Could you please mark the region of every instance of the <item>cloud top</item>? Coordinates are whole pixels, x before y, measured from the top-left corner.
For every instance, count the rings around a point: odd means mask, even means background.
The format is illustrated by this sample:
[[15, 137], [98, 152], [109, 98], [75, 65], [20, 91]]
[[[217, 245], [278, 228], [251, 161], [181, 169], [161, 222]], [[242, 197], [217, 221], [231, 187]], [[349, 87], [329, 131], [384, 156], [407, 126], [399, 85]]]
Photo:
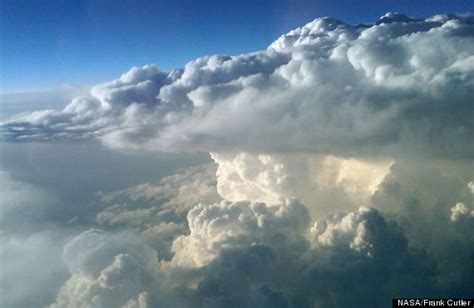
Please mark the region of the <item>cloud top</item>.
[[2, 138], [9, 140], [61, 140], [98, 138], [110, 146], [173, 151], [319, 152], [346, 156], [368, 153], [401, 153], [465, 157], [472, 157], [472, 105], [474, 89], [474, 22], [471, 16], [439, 15], [424, 19], [414, 19], [390, 12], [371, 25], [352, 26], [330, 18], [319, 18], [280, 37], [265, 50], [234, 56], [207, 56], [191, 61], [182, 69], [166, 73], [151, 65], [133, 68], [118, 79], [92, 87], [90, 97], [77, 97], [62, 110], [44, 110], [14, 117], [0, 124]]

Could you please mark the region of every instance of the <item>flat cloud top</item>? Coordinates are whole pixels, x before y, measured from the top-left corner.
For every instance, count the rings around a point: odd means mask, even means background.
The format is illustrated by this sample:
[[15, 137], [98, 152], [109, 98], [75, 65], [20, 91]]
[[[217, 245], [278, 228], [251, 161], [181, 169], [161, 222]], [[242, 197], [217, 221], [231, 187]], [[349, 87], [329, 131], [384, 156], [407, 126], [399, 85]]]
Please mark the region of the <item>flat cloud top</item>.
[[207, 56], [191, 61], [182, 69], [166, 73], [151, 65], [133, 68], [118, 79], [94, 86], [89, 97], [77, 97], [62, 110], [43, 110], [13, 117], [0, 124], [0, 133], [3, 139], [14, 141], [27, 140], [41, 141], [98, 138], [109, 146], [171, 151], [194, 151], [305, 152], [330, 153], [343, 156], [414, 154], [424, 156], [473, 157], [472, 103], [474, 96], [474, 22], [473, 16], [439, 15], [423, 19], [415, 19], [389, 12], [372, 25], [351, 26], [330, 18], [319, 18], [280, 37], [265, 50], [234, 56]]

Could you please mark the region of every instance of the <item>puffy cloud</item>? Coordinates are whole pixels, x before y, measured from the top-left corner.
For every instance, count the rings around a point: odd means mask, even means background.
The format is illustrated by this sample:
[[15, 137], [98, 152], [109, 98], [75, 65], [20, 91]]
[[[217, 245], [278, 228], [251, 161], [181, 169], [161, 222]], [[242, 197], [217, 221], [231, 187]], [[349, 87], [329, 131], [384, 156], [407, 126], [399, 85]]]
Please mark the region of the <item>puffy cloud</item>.
[[225, 305], [271, 307], [311, 307], [315, 305], [323, 307], [345, 307], [348, 303], [356, 301], [364, 307], [370, 303], [381, 306], [392, 297], [431, 293], [436, 287], [434, 266], [429, 257], [409, 247], [406, 239], [397, 225], [386, 221], [378, 210], [362, 207], [353, 212], [341, 213], [319, 221], [310, 234], [306, 234], [309, 220], [307, 212], [299, 202], [289, 200], [275, 205], [246, 202], [224, 202], [197, 206], [188, 213], [189, 234], [175, 239], [173, 244], [174, 258], [170, 261], [157, 262], [159, 253], [145, 243], [139, 234], [127, 232], [112, 233], [92, 229], [79, 235], [68, 243], [64, 250], [64, 259], [72, 274], [61, 290], [51, 307], [106, 307], [113, 306], [136, 307], [172, 306], [187, 307], [220, 307]]
[[471, 169], [473, 149], [471, 112], [474, 89], [474, 22], [471, 16], [440, 15], [420, 20], [394, 13], [385, 15], [373, 25], [351, 26], [330, 18], [320, 18], [277, 39], [265, 50], [237, 56], [208, 56], [189, 62], [183, 69], [165, 73], [150, 65], [135, 67], [118, 79], [93, 87], [89, 96], [76, 98], [62, 110], [44, 110], [13, 117], [1, 123], [1, 136], [8, 140], [61, 140], [98, 138], [108, 146], [173, 151], [209, 151], [216, 164], [182, 171], [157, 183], [146, 183], [117, 191], [99, 193], [101, 204], [92, 214], [97, 227], [75, 236], [64, 248], [63, 257], [71, 276], [64, 284], [51, 307], [197, 307], [249, 306], [268, 307], [347, 307], [357, 303], [362, 307], [385, 306], [393, 297], [467, 296], [474, 259], [470, 220], [473, 189]]
[[[279, 228], [265, 228], [254, 230], [254, 239], [260, 239], [254, 242], [248, 240], [249, 235], [239, 236], [241, 232], [236, 229], [234, 220], [224, 213], [220, 214], [220, 220], [214, 219], [220, 230], [218, 238], [226, 241], [227, 245], [220, 243], [211, 247], [219, 248], [219, 253], [207, 264], [197, 287], [197, 304], [205, 307], [238, 306], [283, 307], [347, 307], [348, 304], [356, 302], [362, 307], [370, 305], [383, 306], [393, 297], [420, 294], [428, 294], [436, 289], [434, 264], [426, 255], [409, 247], [403, 233], [393, 223], [387, 222], [377, 210], [362, 207], [357, 211], [339, 214], [328, 219], [320, 221], [317, 229], [309, 236], [316, 239], [316, 246], [310, 246], [308, 240], [301, 236], [294, 236], [292, 241], [272, 240], [279, 232]], [[209, 238], [212, 232], [207, 232], [209, 225], [200, 225], [204, 233], [201, 238]], [[322, 239], [327, 237], [334, 236], [329, 242]], [[260, 236], [262, 232], [266, 233], [265, 237]]]
[[265, 50], [237, 56], [208, 56], [191, 61], [181, 70], [165, 73], [150, 65], [135, 67], [118, 79], [92, 88], [90, 97], [77, 98], [62, 110], [46, 110], [11, 118], [1, 124], [3, 138], [10, 140], [72, 139], [97, 137], [112, 147], [137, 147], [158, 150], [208, 151], [285, 152], [293, 151], [327, 153], [344, 156], [412, 154], [426, 156], [443, 156], [472, 157], [472, 120], [470, 114], [474, 80], [474, 23], [470, 16], [439, 15], [424, 19], [414, 19], [398, 14], [388, 14], [372, 25], [354, 27], [330, 18], [321, 18], [281, 36]]
[[334, 214], [327, 219], [319, 221], [311, 228], [312, 241], [316, 251], [316, 257], [313, 262], [311, 275], [315, 289], [318, 294], [315, 300], [323, 307], [344, 307], [356, 302], [362, 307], [367, 306], [385, 306], [391, 298], [402, 297], [425, 296], [429, 294], [439, 294], [440, 288], [436, 279], [437, 271], [435, 261], [425, 252], [409, 245], [407, 239], [400, 228], [392, 221], [387, 221], [380, 212], [372, 208], [360, 207], [357, 211]]
[[470, 181], [467, 186], [468, 186], [469, 189], [472, 195], [473, 194], [474, 196], [474, 181]]
[[456, 203], [451, 209], [451, 215], [450, 217], [451, 221], [456, 222], [465, 219], [469, 220], [470, 219], [474, 221], [474, 209], [472, 205], [472, 196], [474, 196], [474, 183], [473, 181], [469, 181], [467, 185], [468, 190], [471, 194], [470, 202], [471, 206], [466, 206], [465, 203], [461, 202]]
[[61, 289], [55, 302], [49, 307], [119, 307], [126, 304], [132, 305], [131, 300], [142, 297], [144, 292], [154, 285], [149, 282], [155, 281], [159, 265], [156, 251], [146, 245], [132, 235], [124, 233], [120, 234], [111, 234], [98, 230], [91, 229], [77, 236], [66, 245], [64, 251], [64, 260], [72, 274]]
[[[53, 302], [62, 285], [71, 275], [62, 258], [63, 246], [73, 237], [92, 226], [116, 233], [135, 228], [131, 224], [113, 225], [95, 223], [96, 215], [113, 204], [98, 199], [96, 193], [98, 189], [113, 191], [145, 181], [153, 182], [176, 169], [209, 161], [194, 155], [168, 155], [153, 153], [123, 152], [106, 149], [101, 146], [86, 144], [77, 144], [1, 143], [0, 148], [0, 187], [0, 242], [0, 307], [43, 307]], [[200, 173], [195, 170], [180, 173], [181, 181], [176, 180], [174, 185], [169, 184], [167, 197], [173, 199], [176, 194], [183, 202], [194, 198], [207, 202], [214, 202], [221, 199], [199, 198], [214, 191], [214, 196], [218, 197], [215, 191], [215, 168], [196, 168], [207, 172]], [[138, 235], [151, 247], [160, 251], [158, 258], [172, 258], [166, 254], [175, 236], [187, 233], [187, 226], [163, 219], [155, 225], [136, 227]], [[141, 199], [143, 209], [151, 206], [151, 200]], [[209, 182], [208, 192], [203, 188], [199, 196], [200, 187], [206, 187]], [[189, 188], [183, 188], [181, 195], [178, 191], [181, 185]], [[130, 198], [124, 198], [120, 202], [130, 202]], [[192, 181], [197, 181], [194, 190]]]
[[[384, 259], [390, 258], [400, 250], [407, 244], [405, 239], [401, 233], [387, 225], [384, 219], [379, 212], [372, 208], [360, 207], [357, 211], [346, 214], [337, 214], [327, 220], [316, 223], [310, 231], [314, 234], [316, 246], [336, 248], [340, 247], [351, 249], [375, 258]], [[383, 249], [388, 249], [388, 251], [380, 251]]]
[[142, 238], [152, 247], [160, 251], [160, 259], [169, 259], [173, 256], [170, 250], [173, 240], [178, 236], [184, 234], [188, 231], [186, 216], [189, 210], [200, 203], [210, 203], [222, 200], [216, 190], [215, 165], [203, 165], [182, 170], [170, 176], [165, 177], [156, 184], [148, 183], [142, 184], [125, 189], [106, 193], [99, 192], [102, 202], [108, 206], [97, 214], [96, 221], [102, 228], [115, 229], [132, 229], [141, 233]]
[[451, 275], [449, 283], [456, 295], [467, 293], [469, 288], [470, 273], [474, 272], [474, 211], [473, 200], [474, 194], [471, 180], [466, 187], [470, 194], [461, 200], [464, 200], [455, 204], [450, 210], [450, 218], [454, 235], [451, 242], [451, 255], [448, 255], [443, 262], [450, 271]]
[[[339, 210], [353, 209], [354, 204], [367, 204], [370, 198], [377, 190], [378, 186], [389, 173], [393, 162], [386, 160], [373, 160], [369, 161], [351, 158], [342, 158], [331, 155], [327, 156], [306, 154], [270, 154], [228, 153], [212, 153], [211, 156], [218, 165], [217, 174], [217, 188], [219, 193], [224, 199], [233, 201], [246, 200], [260, 201], [269, 204], [278, 203], [281, 198], [296, 198], [302, 201], [315, 217]], [[319, 200], [315, 204], [314, 200]]]
[[441, 259], [448, 259], [443, 256], [448, 249], [447, 244], [463, 237], [453, 232], [452, 222], [450, 218], [452, 206], [460, 202], [466, 205], [472, 204], [472, 194], [467, 184], [472, 177], [472, 161], [432, 161], [428, 160], [420, 161], [403, 160], [393, 165], [390, 172], [381, 183], [378, 190], [373, 194], [370, 200], [370, 205], [380, 210], [386, 215], [396, 220], [404, 229], [409, 239], [417, 245], [430, 249], [435, 255], [439, 255]]
[[474, 255], [472, 229], [474, 225], [470, 223], [469, 218], [464, 216], [457, 218], [466, 218], [453, 222], [450, 216], [459, 210], [452, 206], [460, 202], [467, 206], [472, 203], [472, 194], [468, 183], [472, 178], [472, 161], [422, 160], [424, 161], [404, 161], [396, 163], [392, 168], [390, 173], [379, 186], [379, 190], [372, 196], [370, 205], [384, 212], [384, 216], [396, 221], [403, 229], [410, 245], [426, 250], [436, 263], [439, 274], [437, 276], [444, 292], [458, 296], [469, 293], [468, 288], [469, 274], [474, 268], [472, 259]]
[[[97, 85], [91, 89], [91, 95], [99, 100], [102, 108], [106, 110], [119, 107], [126, 107], [134, 103], [156, 104], [156, 93], [165, 85], [173, 81], [181, 73], [174, 71], [169, 74], [159, 71], [154, 65], [146, 65], [141, 68], [137, 67], [132, 68], [118, 79], [105, 83]], [[87, 107], [81, 105], [79, 107]]]
[[3, 125], [6, 139], [33, 140], [80, 139], [94, 138], [124, 127], [132, 129], [141, 125], [143, 115], [149, 113], [151, 109], [155, 110], [157, 106], [156, 94], [163, 85], [172, 81], [180, 73], [175, 71], [165, 74], [152, 65], [146, 65], [141, 68], [134, 67], [118, 79], [94, 86], [91, 90], [90, 96], [82, 96], [74, 98], [71, 103], [66, 106], [61, 110], [48, 110], [38, 111], [16, 117], [10, 121], [6, 121]]
[[474, 217], [474, 210], [467, 208], [465, 204], [459, 201], [456, 205], [451, 208], [451, 214], [450, 219], [454, 222], [456, 222], [464, 218], [473, 217]]
[[[446, 214], [455, 198], [469, 202], [470, 188], [464, 180], [470, 173], [466, 170], [451, 168], [437, 162], [431, 164], [441, 169], [435, 171], [415, 161], [421, 169], [415, 169], [409, 164], [396, 163], [371, 198], [372, 205], [382, 208], [384, 212], [368, 207], [360, 207], [350, 211], [338, 212], [334, 208], [327, 218], [320, 214], [309, 231], [310, 218], [308, 210], [319, 205], [311, 204], [303, 205], [297, 201], [281, 199], [276, 204], [245, 201], [201, 202], [197, 205], [182, 205], [200, 199], [198, 191], [208, 191], [208, 189], [193, 189], [208, 181], [215, 191], [215, 180], [209, 180], [216, 169], [209, 166], [183, 171], [161, 181], [160, 185], [142, 186], [102, 195], [104, 202], [129, 204], [129, 211], [154, 209], [159, 212], [161, 207], [176, 206], [186, 213], [185, 221], [153, 218], [141, 221], [123, 219], [121, 223], [112, 223], [114, 215], [120, 217], [123, 212], [106, 211], [111, 219], [97, 221], [110, 231], [90, 230], [73, 239], [64, 249], [64, 259], [73, 275], [63, 286], [53, 306], [61, 307], [71, 305], [105, 307], [109, 306], [152, 307], [156, 306], [203, 307], [219, 307], [227, 305], [273, 307], [346, 307], [351, 303], [357, 302], [364, 306], [382, 306], [393, 297], [441, 294], [448, 296], [465, 296], [468, 291], [469, 279], [465, 268], [471, 268], [472, 238], [464, 236], [465, 226], [451, 224]], [[405, 212], [403, 202], [409, 202], [411, 197], [417, 197], [424, 210]], [[283, 155], [264, 158], [272, 162], [267, 170], [288, 158]], [[181, 185], [193, 187], [185, 190], [195, 197], [177, 198]], [[435, 240], [429, 241], [424, 237], [431, 229], [441, 229]], [[446, 220], [427, 214], [434, 211], [441, 213]], [[417, 224], [420, 229], [412, 229], [410, 224]], [[173, 199], [185, 202], [167, 203]]]
[[225, 199], [233, 201], [246, 200], [252, 200], [270, 203], [278, 202], [280, 198], [291, 197], [301, 197], [300, 190], [305, 189], [307, 185], [311, 185], [312, 177], [312, 170], [317, 170], [320, 161], [319, 157], [315, 157], [299, 155], [295, 156], [273, 155], [261, 155], [246, 153], [212, 153], [211, 156], [218, 165], [217, 176], [218, 181], [217, 186], [219, 193]]
[[269, 243], [277, 245], [286, 240], [291, 241], [301, 235], [305, 230], [309, 221], [306, 210], [301, 204], [295, 201], [283, 200], [281, 204], [270, 206], [260, 203], [254, 203], [246, 201], [234, 202], [225, 201], [209, 205], [200, 204], [192, 209], [187, 215], [190, 234], [179, 237], [174, 241], [172, 249], [175, 255], [171, 263], [183, 266], [202, 266], [213, 260], [223, 248], [245, 247], [253, 243]]

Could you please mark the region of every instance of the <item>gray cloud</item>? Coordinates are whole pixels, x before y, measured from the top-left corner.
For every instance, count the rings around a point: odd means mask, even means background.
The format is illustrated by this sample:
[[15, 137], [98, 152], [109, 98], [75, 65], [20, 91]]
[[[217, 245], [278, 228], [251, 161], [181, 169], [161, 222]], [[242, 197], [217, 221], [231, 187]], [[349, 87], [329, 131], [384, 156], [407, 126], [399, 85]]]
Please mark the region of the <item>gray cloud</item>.
[[[214, 164], [183, 170], [154, 184], [149, 183], [107, 193], [99, 193], [105, 207], [98, 212], [96, 228], [85, 231], [69, 240], [63, 251], [63, 260], [70, 274], [50, 307], [158, 307], [162, 306], [191, 307], [255, 306], [260, 307], [346, 307], [351, 303], [359, 303], [360, 307], [383, 307], [392, 297], [415, 296], [464, 296], [468, 295], [472, 252], [472, 237], [466, 236], [469, 226], [450, 221], [451, 199], [469, 204], [471, 193], [466, 169], [463, 176], [455, 166], [429, 162], [415, 170], [407, 163], [398, 162], [390, 171], [371, 198], [370, 204], [381, 209], [362, 207], [340, 212], [335, 209], [327, 216], [310, 217], [309, 209], [324, 206], [317, 204], [328, 200], [313, 200], [313, 204], [283, 199], [275, 204], [246, 201], [219, 201], [214, 174], [217, 170]], [[65, 271], [57, 280], [48, 282], [50, 297], [66, 277]], [[404, 203], [418, 197], [418, 210], [408, 211]], [[435, 228], [440, 232], [431, 242], [425, 236]], [[269, 159], [270, 170], [283, 161]], [[440, 213], [440, 217], [427, 215], [431, 212]], [[34, 250], [31, 256], [41, 253]], [[40, 252], [47, 248], [39, 246]]]
[[69, 275], [67, 268], [62, 261], [62, 246], [66, 243], [66, 238], [65, 234], [71, 233], [71, 230], [58, 230], [58, 228], [50, 227], [48, 231], [43, 231], [25, 235], [0, 233], [0, 260], [2, 264], [0, 271], [0, 304], [5, 307], [35, 307], [48, 305], [56, 296], [61, 286]]
[[129, 300], [139, 296], [155, 278], [156, 272], [159, 267], [157, 255], [155, 251], [142, 243], [130, 234], [125, 233], [117, 234], [109, 234], [99, 230], [92, 229], [77, 236], [66, 245], [64, 251], [64, 259], [72, 274], [59, 293], [55, 303], [49, 307], [119, 307], [123, 305]]
[[383, 306], [393, 297], [425, 294], [436, 289], [435, 268], [429, 257], [407, 245], [407, 240], [395, 224], [387, 222], [378, 211], [368, 208], [361, 208], [353, 212], [339, 214], [320, 222], [307, 237], [303, 235], [308, 225], [308, 216], [301, 204], [292, 202], [269, 206], [244, 202], [224, 202], [219, 204], [201, 205], [193, 209], [187, 217], [191, 233], [175, 240], [173, 247], [175, 255], [171, 261], [163, 261], [159, 264], [159, 253], [146, 244], [138, 236], [123, 232], [107, 233], [97, 230], [89, 230], [72, 240], [65, 248], [65, 259], [73, 275], [65, 284], [52, 307], [89, 306], [103, 307], [140, 304], [144, 307], [170, 306], [177, 307], [213, 307], [236, 306], [281, 307], [345, 307], [349, 303], [358, 303], [362, 308], [368, 305]]
[[[159, 179], [179, 168], [210, 161], [209, 158], [198, 155], [173, 155], [112, 151], [93, 144], [75, 144], [1, 143], [0, 148], [0, 181], [1, 185], [0, 202], [0, 289], [0, 307], [43, 307], [53, 302], [63, 284], [71, 274], [62, 259], [63, 247], [72, 237], [95, 225], [96, 215], [112, 204], [100, 200], [96, 194], [97, 190], [113, 191], [145, 182], [159, 183]], [[170, 223], [164, 220], [162, 225], [153, 226], [148, 229], [144, 227], [143, 238], [160, 251], [160, 257], [164, 258], [173, 238], [186, 232], [186, 226]], [[185, 186], [184, 176], [181, 175], [182, 182], [175, 181], [174, 187], [170, 184], [167, 190], [169, 196], [179, 195], [178, 191], [181, 184]], [[194, 190], [190, 189], [189, 198], [192, 199]], [[105, 229], [108, 225], [99, 225]], [[187, 174], [194, 174], [191, 169]], [[201, 179], [205, 183], [206, 176]], [[143, 207], [150, 206], [146, 202]]]
[[97, 214], [96, 221], [101, 227], [113, 230], [130, 229], [140, 233], [145, 242], [160, 252], [160, 259], [168, 260], [172, 257], [171, 246], [176, 237], [188, 233], [187, 218], [188, 212], [200, 203], [210, 203], [220, 201], [222, 197], [216, 192], [215, 165], [203, 165], [186, 169], [164, 178], [157, 184], [146, 183], [122, 190], [106, 193], [99, 193], [102, 201], [107, 206]]

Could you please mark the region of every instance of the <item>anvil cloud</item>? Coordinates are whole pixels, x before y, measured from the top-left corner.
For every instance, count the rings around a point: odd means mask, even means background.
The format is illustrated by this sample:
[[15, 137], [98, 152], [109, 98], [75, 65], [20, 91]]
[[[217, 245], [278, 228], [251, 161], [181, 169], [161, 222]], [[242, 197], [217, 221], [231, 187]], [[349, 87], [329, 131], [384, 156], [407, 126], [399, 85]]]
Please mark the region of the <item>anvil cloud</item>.
[[[98, 140], [110, 148], [179, 152], [208, 152], [215, 163], [182, 170], [155, 183], [148, 182], [117, 190], [98, 192], [97, 207], [84, 207], [81, 219], [93, 218], [66, 241], [62, 258], [70, 276], [57, 278], [54, 285], [62, 285], [49, 307], [384, 307], [395, 297], [465, 297], [472, 293], [472, 276], [474, 272], [473, 193], [472, 165], [474, 160], [473, 125], [474, 77], [474, 17], [442, 14], [421, 20], [390, 12], [371, 25], [352, 26], [331, 18], [319, 18], [278, 38], [265, 50], [237, 56], [207, 56], [189, 62], [184, 68], [165, 73], [153, 65], [135, 67], [115, 80], [92, 87], [89, 96], [77, 97], [61, 110], [43, 110], [14, 116], [0, 123], [0, 138], [13, 143], [22, 141], [51, 142]], [[13, 239], [4, 250], [19, 247]], [[41, 240], [38, 251], [50, 241]], [[20, 296], [14, 294], [9, 300], [14, 303]], [[21, 185], [12, 181], [11, 188]]]
[[370, 154], [405, 153], [438, 156], [472, 157], [472, 105], [474, 89], [474, 20], [471, 16], [439, 15], [424, 19], [416, 19], [389, 12], [373, 25], [351, 26], [330, 18], [319, 18], [280, 37], [265, 50], [236, 56], [207, 56], [189, 62], [184, 68], [167, 73], [152, 65], [134, 67], [118, 79], [95, 86], [88, 97], [77, 97], [62, 110], [45, 110], [14, 117], [0, 124], [2, 138], [10, 140], [45, 140], [98, 138], [110, 146], [172, 151], [314, 152], [346, 156]]

